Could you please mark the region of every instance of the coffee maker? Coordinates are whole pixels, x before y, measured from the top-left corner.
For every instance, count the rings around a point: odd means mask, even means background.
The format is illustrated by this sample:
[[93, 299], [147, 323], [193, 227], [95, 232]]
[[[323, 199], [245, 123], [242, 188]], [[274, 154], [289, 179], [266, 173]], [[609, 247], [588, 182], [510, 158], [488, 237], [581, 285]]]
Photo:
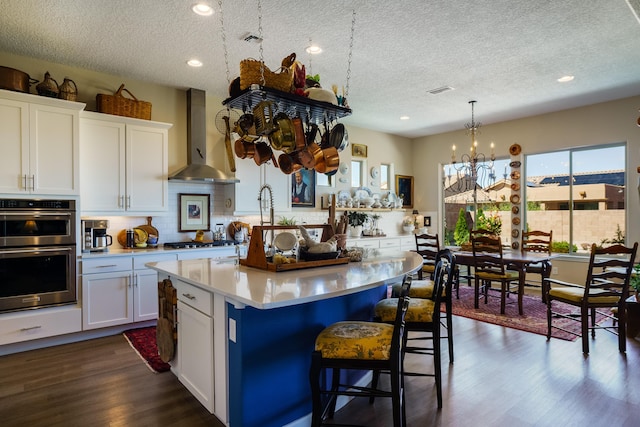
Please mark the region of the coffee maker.
[[112, 236], [107, 234], [107, 230], [109, 226], [109, 220], [81, 220], [81, 229], [83, 234], [82, 245], [82, 252], [108, 251], [108, 247], [112, 245]]

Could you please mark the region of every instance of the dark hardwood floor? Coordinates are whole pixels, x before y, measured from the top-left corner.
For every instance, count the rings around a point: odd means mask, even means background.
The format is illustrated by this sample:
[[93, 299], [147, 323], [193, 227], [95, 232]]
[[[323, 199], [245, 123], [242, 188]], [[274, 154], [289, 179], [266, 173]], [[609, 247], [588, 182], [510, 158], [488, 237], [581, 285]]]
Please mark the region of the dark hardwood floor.
[[[435, 389], [431, 378], [412, 377], [407, 382], [408, 426], [638, 426], [640, 401], [640, 341], [628, 339], [627, 355], [618, 353], [616, 336], [600, 330], [592, 343], [589, 358], [582, 357], [580, 341], [568, 342], [554, 339], [548, 343], [544, 336], [504, 328], [454, 316], [455, 344], [455, 364], [448, 364], [448, 357], [444, 351], [443, 381], [444, 407], [438, 412], [435, 401]], [[140, 360], [121, 335], [114, 336], [0, 357], [0, 426], [223, 426], [186, 391], [172, 373], [154, 374]], [[377, 399], [373, 406], [365, 400], [354, 400], [336, 415], [335, 422], [351, 422], [376, 427], [390, 427], [390, 405], [387, 399]], [[410, 366], [423, 365], [426, 370], [431, 367], [431, 357], [408, 355]]]

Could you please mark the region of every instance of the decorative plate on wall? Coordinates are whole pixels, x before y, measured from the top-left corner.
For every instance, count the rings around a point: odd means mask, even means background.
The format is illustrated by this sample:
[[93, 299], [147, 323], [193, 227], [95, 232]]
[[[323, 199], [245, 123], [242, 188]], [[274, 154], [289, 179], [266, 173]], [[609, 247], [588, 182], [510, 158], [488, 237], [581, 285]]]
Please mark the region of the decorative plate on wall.
[[519, 206], [513, 206], [511, 210], [513, 214], [518, 214], [519, 212]]
[[520, 154], [521, 152], [521, 146], [518, 144], [512, 144], [509, 149], [510, 154], [514, 156], [516, 156]]
[[510, 162], [510, 167], [513, 168], [519, 168], [521, 166], [521, 162], [519, 161], [514, 161]]
[[518, 238], [519, 236], [519, 230], [517, 229], [513, 229], [511, 233], [512, 237], [514, 238]]
[[520, 200], [520, 196], [517, 194], [513, 194], [510, 198], [510, 202], [513, 204], [518, 204]]
[[519, 217], [515, 217], [512, 219], [512, 223], [515, 225], [519, 225], [520, 223], [520, 219]]
[[516, 171], [511, 172], [511, 179], [518, 180], [520, 177], [520, 172], [516, 170]]
[[520, 189], [520, 184], [518, 183], [512, 183], [511, 185], [511, 189], [514, 191], [519, 191]]
[[519, 242], [515, 241], [516, 242], [512, 242], [512, 248], [517, 250], [519, 247]]

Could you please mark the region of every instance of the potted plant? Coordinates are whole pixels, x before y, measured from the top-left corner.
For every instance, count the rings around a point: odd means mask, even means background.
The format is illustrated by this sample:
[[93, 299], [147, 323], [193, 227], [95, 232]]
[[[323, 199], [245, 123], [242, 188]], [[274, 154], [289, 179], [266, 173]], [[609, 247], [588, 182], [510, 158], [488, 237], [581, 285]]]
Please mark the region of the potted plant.
[[363, 212], [355, 211], [349, 211], [348, 214], [348, 222], [351, 227], [350, 233], [351, 237], [359, 237], [362, 232], [362, 228], [364, 224], [368, 218], [368, 214]]

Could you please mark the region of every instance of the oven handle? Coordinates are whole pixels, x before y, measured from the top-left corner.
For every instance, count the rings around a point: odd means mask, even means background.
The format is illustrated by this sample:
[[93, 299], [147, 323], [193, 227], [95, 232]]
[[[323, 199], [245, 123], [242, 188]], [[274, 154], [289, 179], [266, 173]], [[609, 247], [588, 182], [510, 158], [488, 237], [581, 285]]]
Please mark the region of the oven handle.
[[29, 212], [25, 211], [18, 212], [12, 211], [14, 212], [2, 212], [1, 215], [4, 216], [27, 216], [31, 219], [36, 218], [47, 217], [58, 216], [71, 217], [72, 213], [66, 212], [32, 212], [34, 211]]
[[71, 247], [48, 247], [46, 248], [39, 248], [17, 249], [0, 249], [0, 254], [18, 254], [25, 253], [46, 252], [50, 252], [71, 251], [75, 249]]

